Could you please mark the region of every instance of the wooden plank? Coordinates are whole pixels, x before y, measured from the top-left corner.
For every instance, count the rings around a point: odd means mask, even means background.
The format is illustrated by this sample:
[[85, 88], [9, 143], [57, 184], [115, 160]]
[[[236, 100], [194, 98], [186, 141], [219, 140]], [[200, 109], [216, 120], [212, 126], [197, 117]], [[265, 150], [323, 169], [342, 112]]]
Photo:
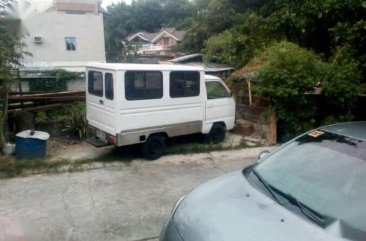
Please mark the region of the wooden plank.
[[[85, 91], [75, 91], [69, 92], [71, 91], [67, 91], [63, 92], [41, 92], [37, 93], [29, 92], [21, 92], [22, 96], [30, 96], [35, 97], [33, 96], [45, 97], [62, 96], [85, 96]], [[8, 94], [12, 96], [16, 96], [20, 94], [19, 92], [12, 92]], [[18, 94], [13, 94], [16, 93]]]
[[56, 103], [54, 104], [43, 105], [41, 106], [31, 107], [19, 109], [8, 110], [8, 113], [15, 112], [21, 110], [25, 111], [34, 112], [48, 110], [55, 109], [57, 108], [69, 106], [71, 104]]
[[60, 96], [48, 97], [30, 96], [9, 96], [9, 102], [14, 103], [14, 102], [29, 101], [40, 101], [44, 100], [53, 101], [80, 101], [85, 100], [85, 97], [83, 96]]

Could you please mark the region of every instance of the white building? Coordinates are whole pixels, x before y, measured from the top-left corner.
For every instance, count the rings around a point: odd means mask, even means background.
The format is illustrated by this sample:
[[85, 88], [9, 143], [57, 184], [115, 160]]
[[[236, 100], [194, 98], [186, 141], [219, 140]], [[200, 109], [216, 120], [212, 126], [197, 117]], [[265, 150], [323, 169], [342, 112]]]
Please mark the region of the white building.
[[32, 56], [25, 56], [24, 61], [24, 65], [25, 69], [44, 69], [61, 68], [72, 71], [84, 71], [86, 62], [105, 62], [105, 43], [104, 38], [103, 15], [99, 10], [100, 0], [54, 0], [49, 8], [42, 10], [37, 10], [24, 21], [24, 26], [29, 34], [25, 39], [26, 48], [24, 50], [32, 54]]

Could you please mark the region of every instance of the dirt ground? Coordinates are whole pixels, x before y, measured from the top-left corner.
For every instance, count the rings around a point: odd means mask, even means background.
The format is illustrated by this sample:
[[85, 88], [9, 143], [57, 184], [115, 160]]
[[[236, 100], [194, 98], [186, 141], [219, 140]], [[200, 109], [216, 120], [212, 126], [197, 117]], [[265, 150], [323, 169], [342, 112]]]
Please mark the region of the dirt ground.
[[[139, 146], [136, 145], [124, 148], [117, 148], [113, 146], [109, 146], [100, 148], [97, 148], [88, 143], [74, 139], [66, 138], [68, 139], [56, 138], [48, 140], [47, 161], [52, 162], [64, 160], [74, 161], [83, 160], [90, 160], [95, 159], [102, 158], [114, 151], [116, 151], [121, 154], [121, 158], [124, 155], [132, 155], [135, 157], [141, 157], [139, 151]], [[199, 145], [203, 145], [201, 140], [199, 136], [190, 136], [184, 138], [176, 139], [169, 141], [169, 145], [167, 147], [168, 151], [173, 148], [177, 148], [178, 147], [183, 150], [185, 146]], [[244, 138], [237, 134], [228, 132], [226, 136], [225, 141], [220, 145], [225, 149], [236, 148], [243, 144]], [[115, 158], [118, 158], [117, 154]]]

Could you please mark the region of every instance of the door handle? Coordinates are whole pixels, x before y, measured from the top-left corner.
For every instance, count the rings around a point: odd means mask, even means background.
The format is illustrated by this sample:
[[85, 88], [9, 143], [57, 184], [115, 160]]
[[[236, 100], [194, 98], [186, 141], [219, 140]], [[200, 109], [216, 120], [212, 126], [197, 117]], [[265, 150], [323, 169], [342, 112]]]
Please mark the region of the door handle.
[[104, 104], [103, 100], [99, 100], [99, 103], [103, 105]]

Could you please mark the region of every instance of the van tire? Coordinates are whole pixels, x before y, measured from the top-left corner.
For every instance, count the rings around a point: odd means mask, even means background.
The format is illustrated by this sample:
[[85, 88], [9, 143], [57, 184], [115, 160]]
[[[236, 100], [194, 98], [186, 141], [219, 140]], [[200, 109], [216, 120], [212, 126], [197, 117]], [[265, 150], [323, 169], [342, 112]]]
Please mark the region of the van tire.
[[215, 123], [211, 128], [210, 132], [209, 133], [206, 137], [207, 142], [217, 144], [223, 142], [225, 138], [226, 132], [226, 127], [220, 124]]
[[164, 136], [158, 135], [152, 135], [154, 136], [150, 136], [147, 141], [143, 144], [142, 149], [143, 154], [145, 159], [150, 160], [155, 160], [161, 157], [163, 154], [165, 150], [165, 145], [166, 139]]

